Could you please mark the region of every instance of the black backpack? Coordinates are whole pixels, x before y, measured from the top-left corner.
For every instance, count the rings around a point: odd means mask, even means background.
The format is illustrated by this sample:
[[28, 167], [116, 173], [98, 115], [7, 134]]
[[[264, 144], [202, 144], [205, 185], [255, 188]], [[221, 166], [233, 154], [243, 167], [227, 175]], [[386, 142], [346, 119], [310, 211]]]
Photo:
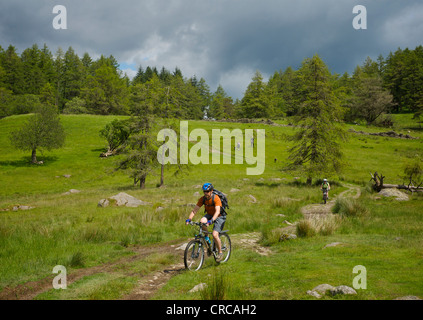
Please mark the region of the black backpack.
[[[226, 195], [219, 191], [215, 189], [214, 189], [212, 193], [212, 205], [210, 206], [215, 206], [215, 205], [214, 201], [215, 195], [218, 195], [221, 201], [222, 205], [220, 212], [223, 215], [227, 215], [226, 209], [229, 209], [228, 201]], [[203, 205], [205, 205], [206, 207], [205, 200], [206, 200], [204, 196], [203, 199]]]

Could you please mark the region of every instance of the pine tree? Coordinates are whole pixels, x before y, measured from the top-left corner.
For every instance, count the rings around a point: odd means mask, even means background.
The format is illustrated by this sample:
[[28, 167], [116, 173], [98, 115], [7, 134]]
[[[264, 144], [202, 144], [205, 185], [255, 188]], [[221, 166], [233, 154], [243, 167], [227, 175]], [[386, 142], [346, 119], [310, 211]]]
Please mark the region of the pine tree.
[[87, 79], [87, 84], [81, 91], [81, 97], [86, 101], [86, 107], [92, 112], [90, 113], [107, 115], [112, 114], [119, 114], [124, 115], [129, 113], [128, 101], [128, 89], [125, 80], [119, 77], [113, 65], [109, 63], [103, 63], [95, 70], [94, 75], [89, 75]]
[[251, 83], [248, 86], [244, 96], [241, 103], [243, 110], [243, 115], [247, 118], [251, 118], [270, 117], [273, 115], [273, 111], [269, 101], [269, 99], [265, 92], [266, 85], [263, 81], [263, 77], [259, 71], [256, 71]]
[[294, 119], [297, 131], [293, 137], [294, 145], [290, 150], [289, 160], [291, 161], [289, 168], [304, 173], [307, 178], [307, 183], [311, 184], [313, 178], [340, 172], [342, 155], [339, 140], [345, 137], [344, 132], [338, 124], [341, 115], [339, 108], [336, 104], [331, 85], [331, 75], [327, 67], [317, 54], [313, 58], [304, 60], [301, 67], [298, 72], [298, 76], [302, 83], [300, 90], [302, 98], [299, 110]]
[[11, 90], [15, 94], [21, 94], [25, 93], [25, 83], [23, 65], [21, 60], [16, 51], [16, 48], [13, 46], [11, 44], [5, 52], [3, 62], [4, 72], [5, 70], [4, 82], [5, 88]]
[[131, 127], [132, 133], [127, 140], [124, 145], [121, 152], [122, 156], [118, 161], [114, 171], [123, 170], [133, 179], [134, 186], [139, 183], [140, 189], [144, 189], [147, 176], [160, 164], [157, 160], [157, 152], [158, 148], [157, 135], [154, 129], [155, 120], [148, 115], [144, 114], [134, 118]]

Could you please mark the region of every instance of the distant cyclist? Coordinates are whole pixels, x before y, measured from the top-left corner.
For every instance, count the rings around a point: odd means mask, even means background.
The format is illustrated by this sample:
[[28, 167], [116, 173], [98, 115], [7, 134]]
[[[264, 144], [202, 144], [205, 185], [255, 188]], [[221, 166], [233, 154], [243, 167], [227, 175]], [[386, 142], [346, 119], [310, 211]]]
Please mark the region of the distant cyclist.
[[[220, 198], [217, 194], [212, 195], [214, 188], [211, 183], [206, 183], [202, 186], [202, 190], [205, 195], [199, 199], [195, 207], [190, 214], [188, 219], [186, 220], [186, 224], [189, 224], [193, 218], [200, 208], [204, 205], [205, 207], [205, 216], [199, 222], [209, 225], [214, 224], [213, 230], [212, 234], [216, 245], [218, 250], [218, 255], [217, 259], [220, 260], [223, 256], [219, 234], [223, 229], [224, 225], [226, 221], [226, 215], [223, 215], [220, 213], [222, 204]], [[202, 228], [207, 232], [207, 227]]]
[[326, 191], [327, 193], [327, 199], [329, 199], [329, 195], [330, 185], [327, 179], [323, 179], [323, 180], [322, 184], [320, 188], [323, 192]]

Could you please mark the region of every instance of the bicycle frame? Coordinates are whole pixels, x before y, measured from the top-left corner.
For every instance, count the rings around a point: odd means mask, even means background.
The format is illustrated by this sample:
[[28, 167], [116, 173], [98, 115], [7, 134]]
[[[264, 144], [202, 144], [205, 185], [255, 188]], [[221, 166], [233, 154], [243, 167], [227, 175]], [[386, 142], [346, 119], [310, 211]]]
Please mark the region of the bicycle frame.
[[206, 235], [211, 235], [211, 232], [206, 231], [201, 227], [206, 226], [208, 225], [200, 222], [192, 222], [191, 220], [190, 225], [195, 225], [199, 226], [199, 233], [195, 235], [195, 239], [197, 239], [201, 241], [203, 245], [207, 248], [207, 253], [209, 257], [212, 253], [212, 243], [208, 243], [205, 238]]

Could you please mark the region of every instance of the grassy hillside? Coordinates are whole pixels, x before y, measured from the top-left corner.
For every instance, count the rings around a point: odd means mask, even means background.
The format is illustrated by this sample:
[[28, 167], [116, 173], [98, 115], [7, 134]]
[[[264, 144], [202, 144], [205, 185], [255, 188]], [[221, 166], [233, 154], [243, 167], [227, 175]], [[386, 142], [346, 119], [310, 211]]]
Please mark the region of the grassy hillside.
[[[321, 283], [352, 285], [352, 268], [357, 265], [365, 265], [368, 271], [368, 289], [360, 291], [356, 299], [390, 299], [398, 296], [411, 294], [423, 297], [422, 264], [423, 205], [421, 196], [413, 196], [411, 201], [401, 203], [391, 199], [375, 200], [375, 195], [365, 191], [371, 172], [377, 171], [386, 176], [386, 183], [401, 183], [402, 165], [417, 156], [423, 157], [423, 132], [409, 115], [401, 115], [395, 130], [421, 139], [410, 140], [360, 135], [351, 132], [344, 148], [347, 163], [341, 177], [329, 177], [333, 183], [332, 198], [347, 189], [346, 183], [358, 184], [364, 192], [358, 201], [369, 210], [364, 216], [341, 218], [332, 232], [279, 243], [276, 230], [286, 225], [282, 221], [296, 222], [303, 218], [300, 209], [307, 204], [319, 203], [321, 197], [318, 187], [308, 187], [289, 173], [281, 170], [286, 161], [290, 144], [286, 138], [293, 133], [293, 127], [189, 121], [189, 129], [202, 128], [210, 132], [214, 128], [266, 129], [266, 170], [261, 176], [246, 176], [246, 169], [253, 165], [195, 165], [181, 175], [173, 176], [173, 168], [166, 169], [165, 188], [156, 188], [160, 178], [159, 173], [147, 177], [147, 188], [143, 190], [133, 187], [131, 179], [122, 173], [110, 174], [114, 158], [103, 159], [98, 156], [104, 150], [105, 142], [99, 135], [99, 130], [118, 116], [67, 116], [61, 117], [67, 135], [66, 146], [62, 149], [43, 153], [37, 157], [45, 163], [39, 166], [30, 164], [30, 153], [13, 150], [7, 136], [25, 121], [29, 116], [14, 116], [0, 120], [0, 210], [19, 205], [36, 207], [28, 211], [0, 211], [0, 289], [51, 276], [53, 266], [66, 265], [69, 273], [134, 255], [135, 248], [192, 236], [192, 230], [183, 225], [191, 207], [198, 199], [196, 186], [209, 181], [225, 193], [236, 187], [240, 192], [229, 193], [230, 211], [227, 226], [232, 235], [256, 232], [262, 235], [262, 244], [267, 246], [275, 253], [266, 257], [247, 249], [237, 248], [228, 264], [218, 267], [228, 283], [226, 298], [241, 299], [310, 299], [306, 292]], [[85, 278], [63, 292], [52, 291], [37, 298], [44, 299], [89, 299], [118, 298], [132, 289], [140, 276], [156, 270], [161, 265], [179, 259], [174, 256], [158, 256], [130, 264], [131, 272], [115, 271]], [[209, 259], [205, 268], [197, 273], [185, 272], [175, 277], [156, 294], [157, 299], [201, 299], [201, 294], [187, 294], [187, 291], [207, 277], [215, 268]], [[126, 192], [153, 205], [137, 208], [97, 207], [98, 200], [120, 193]], [[344, 128], [371, 132], [389, 131], [380, 129], [346, 124]], [[325, 245], [337, 241], [348, 243], [344, 246], [322, 250]], [[80, 193], [63, 195], [71, 189], [78, 189]], [[257, 198], [257, 203], [250, 203], [249, 194]], [[165, 208], [160, 211], [155, 210], [160, 206]]]

